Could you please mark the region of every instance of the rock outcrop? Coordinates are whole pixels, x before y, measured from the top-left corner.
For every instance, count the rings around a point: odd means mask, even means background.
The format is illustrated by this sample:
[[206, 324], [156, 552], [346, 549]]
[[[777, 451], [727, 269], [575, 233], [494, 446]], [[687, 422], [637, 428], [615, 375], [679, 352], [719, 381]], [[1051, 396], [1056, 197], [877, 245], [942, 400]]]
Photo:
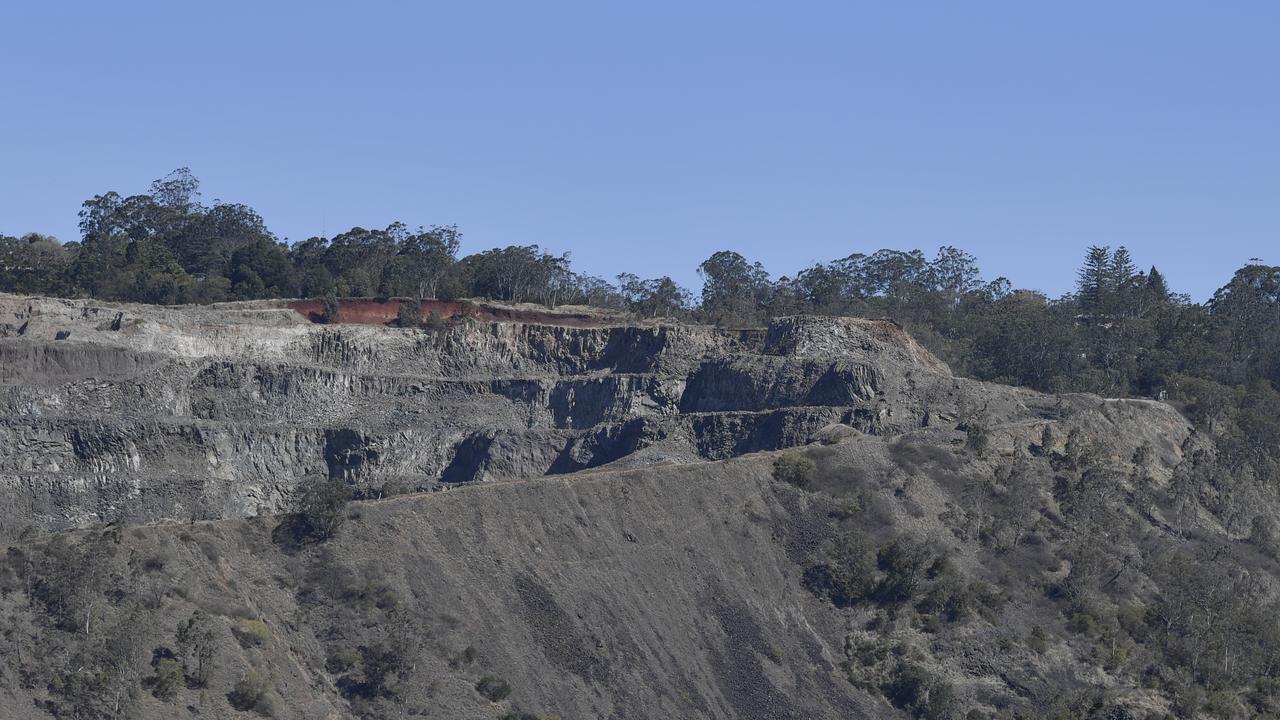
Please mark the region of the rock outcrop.
[[613, 463], [632, 465], [719, 459], [809, 443], [834, 424], [872, 435], [889, 435], [974, 421], [1026, 434], [1075, 406], [1103, 405], [1096, 398], [1058, 398], [961, 379], [890, 321], [797, 316], [775, 320], [763, 334], [704, 327], [567, 314], [572, 324], [556, 324], [550, 312], [538, 322], [464, 318], [437, 330], [315, 323], [283, 303], [244, 303], [178, 309], [0, 295], [0, 497], [8, 509], [0, 537], [103, 523], [227, 518], [277, 511], [301, 477], [323, 475], [345, 479], [364, 497], [495, 479], [566, 473]]
[[[1172, 526], [1179, 508], [1158, 500], [1199, 440], [1181, 415], [1165, 403], [1039, 393], [960, 378], [891, 321], [822, 317], [782, 318], [756, 332], [637, 320], [590, 313], [466, 306], [433, 330], [380, 326], [386, 304], [360, 301], [347, 324], [313, 323], [310, 307], [271, 302], [168, 308], [0, 296], [0, 540], [0, 688], [7, 717], [231, 717], [252, 712], [278, 718], [730, 718], [1036, 717], [1082, 687], [1100, 688], [1087, 705], [1138, 718], [1170, 711], [1169, 699], [1136, 686], [1128, 669], [1099, 659], [1100, 640], [1062, 620], [1092, 605], [1064, 600], [1071, 580], [1123, 611], [1151, 600], [1162, 558], [1184, 553], [1190, 539]], [[277, 516], [304, 478], [339, 478], [366, 500], [344, 508], [339, 529], [323, 541], [298, 539], [294, 518]], [[1227, 542], [1217, 553], [1256, 551]]]

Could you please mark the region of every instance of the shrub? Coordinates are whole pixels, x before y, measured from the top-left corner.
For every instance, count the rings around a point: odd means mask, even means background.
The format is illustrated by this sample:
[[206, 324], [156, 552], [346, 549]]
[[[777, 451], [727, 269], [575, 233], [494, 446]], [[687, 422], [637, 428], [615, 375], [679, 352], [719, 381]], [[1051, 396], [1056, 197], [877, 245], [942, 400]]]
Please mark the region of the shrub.
[[332, 649], [327, 656], [325, 668], [328, 672], [336, 674], [358, 669], [362, 661], [362, 657], [358, 650], [348, 647]]
[[990, 430], [984, 422], [974, 420], [966, 424], [966, 432], [965, 449], [976, 454], [981, 454], [985, 452], [990, 448], [991, 436]]
[[908, 712], [915, 718], [948, 718], [955, 712], [957, 703], [954, 691], [950, 683], [936, 677], [920, 666], [904, 662], [896, 668], [892, 677], [883, 688], [884, 695], [894, 705]]
[[1073, 467], [1079, 470], [1086, 470], [1098, 460], [1097, 451], [1092, 442], [1086, 437], [1081, 429], [1077, 427], [1069, 432], [1065, 450], [1068, 460]]
[[804, 489], [810, 487], [816, 477], [817, 469], [816, 465], [812, 460], [797, 453], [787, 453], [776, 458], [773, 464], [772, 473], [774, 479]]
[[347, 693], [373, 698], [386, 692], [391, 679], [399, 674], [404, 661], [403, 657], [398, 649], [379, 643], [371, 646], [363, 646], [359, 649], [360, 657], [359, 665], [363, 675], [363, 681], [350, 687]]
[[509, 685], [505, 680], [493, 675], [486, 675], [475, 685], [477, 692], [492, 702], [498, 702], [504, 699], [510, 694], [511, 690]]
[[1135, 641], [1141, 643], [1146, 642], [1150, 635], [1150, 628], [1147, 624], [1147, 608], [1141, 604], [1121, 605], [1116, 612], [1116, 619], [1121, 628]]
[[[902, 438], [890, 444], [888, 448], [890, 457], [898, 467], [909, 473], [926, 472], [935, 479], [940, 479], [959, 469], [960, 464], [955, 454], [946, 448], [915, 441], [906, 438]], [[933, 472], [927, 472], [931, 466], [935, 466]]]
[[873, 558], [868, 541], [861, 534], [851, 531], [840, 535], [833, 539], [827, 562], [812, 566], [805, 571], [803, 581], [806, 588], [816, 595], [826, 598], [838, 607], [850, 607], [866, 599], [871, 593], [875, 583]]
[[272, 682], [269, 675], [251, 669], [237, 681], [227, 698], [232, 707], [238, 710], [255, 710], [266, 715], [271, 707], [266, 696], [272, 690]]
[[337, 296], [335, 292], [331, 290], [325, 294], [322, 301], [323, 305], [324, 322], [328, 324], [335, 324], [340, 322], [340, 304]]
[[188, 682], [197, 687], [202, 687], [207, 684], [215, 649], [215, 635], [212, 625], [205, 614], [196, 610], [185, 623], [180, 624], [176, 636], [178, 651]]
[[1031, 630], [1027, 640], [1027, 646], [1032, 650], [1038, 654], [1042, 654], [1047, 650], [1048, 644], [1048, 637], [1043, 627], [1039, 625], [1034, 625]]
[[437, 309], [432, 309], [427, 317], [425, 325], [429, 331], [436, 332], [443, 330], [448, 325]]
[[1067, 630], [1075, 634], [1092, 637], [1098, 635], [1104, 626], [1104, 619], [1099, 611], [1091, 605], [1080, 603], [1071, 609], [1066, 625]]
[[263, 621], [255, 619], [239, 619], [233, 628], [233, 632], [243, 647], [256, 646], [265, 643], [270, 637], [270, 629]]
[[331, 672], [346, 672], [336, 683], [343, 696], [349, 699], [362, 699], [369, 700], [387, 693], [390, 680], [399, 673], [402, 658], [398, 652], [381, 644], [370, 647], [362, 646], [357, 650], [345, 650], [328, 658], [327, 667]]
[[1042, 431], [1039, 445], [1040, 453], [1046, 456], [1050, 455], [1054, 452], [1057, 442], [1057, 438], [1051, 425], [1046, 424]]
[[881, 548], [877, 554], [877, 566], [885, 574], [874, 590], [875, 598], [882, 603], [895, 603], [908, 601], [915, 595], [921, 584], [928, 576], [940, 574], [941, 570], [930, 572], [940, 560], [925, 543], [904, 539], [896, 540]]
[[422, 323], [421, 309], [420, 304], [416, 301], [400, 301], [397, 314], [397, 326], [404, 328], [418, 327]]
[[324, 541], [334, 536], [346, 518], [345, 509], [352, 496], [352, 490], [339, 479], [313, 478], [303, 481], [295, 496], [294, 511], [291, 519], [293, 539], [299, 542], [309, 540]]
[[1251, 523], [1248, 541], [1265, 554], [1274, 557], [1280, 554], [1280, 531], [1277, 527], [1277, 523], [1268, 515], [1264, 513], [1255, 516]]
[[171, 702], [176, 698], [184, 677], [181, 663], [169, 653], [158, 651], [153, 660], [153, 675], [149, 680], [153, 695], [162, 701]]

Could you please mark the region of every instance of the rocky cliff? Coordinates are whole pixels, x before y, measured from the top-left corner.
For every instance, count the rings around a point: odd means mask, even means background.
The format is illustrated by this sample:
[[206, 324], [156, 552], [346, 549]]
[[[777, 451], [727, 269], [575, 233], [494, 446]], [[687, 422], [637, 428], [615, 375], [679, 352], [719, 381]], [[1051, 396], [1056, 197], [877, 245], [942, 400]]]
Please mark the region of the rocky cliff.
[[278, 510], [299, 479], [313, 474], [345, 478], [366, 497], [492, 479], [566, 473], [603, 465], [711, 460], [809, 443], [834, 424], [872, 435], [891, 435], [940, 424], [953, 427], [973, 415], [1003, 425], [1051, 420], [1072, 402], [953, 378], [945, 367], [891, 322], [834, 318], [784, 317], [759, 334], [659, 323], [585, 322], [578, 313], [567, 326], [546, 312], [541, 322], [462, 319], [435, 331], [310, 322], [301, 312], [268, 303], [184, 308], [161, 308], [0, 296], [0, 491], [7, 508], [5, 535], [105, 523], [239, 517]]
[[[1082, 687], [1104, 687], [1111, 708], [1162, 712], [1170, 702], [1096, 659], [1095, 641], [1068, 633], [1066, 616], [1045, 609], [1086, 567], [1078, 548], [1096, 539], [1145, 557], [1159, 538], [1173, 538], [1171, 507], [1155, 501], [1198, 442], [1185, 420], [1164, 403], [1049, 395], [959, 378], [892, 322], [843, 318], [785, 317], [756, 332], [572, 313], [461, 315], [433, 330], [316, 322], [285, 303], [163, 308], [0, 296], [0, 476], [9, 546], [0, 574], [8, 717], [228, 717], [251, 712], [282, 718], [725, 718], [1029, 717]], [[337, 478], [360, 493], [339, 533], [326, 543], [289, 543], [279, 513], [306, 477]], [[1155, 575], [1119, 559], [1092, 571], [1115, 597], [1150, 598]], [[774, 467], [780, 458], [800, 465], [799, 480]]]

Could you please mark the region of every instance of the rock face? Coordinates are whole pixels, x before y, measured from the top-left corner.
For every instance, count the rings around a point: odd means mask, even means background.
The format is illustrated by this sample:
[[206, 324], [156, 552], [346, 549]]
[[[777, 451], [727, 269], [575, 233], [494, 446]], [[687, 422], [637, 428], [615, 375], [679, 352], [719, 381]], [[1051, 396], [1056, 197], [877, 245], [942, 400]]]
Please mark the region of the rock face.
[[104, 523], [240, 517], [278, 510], [301, 477], [323, 475], [345, 479], [364, 496], [496, 479], [566, 473], [612, 463], [633, 465], [718, 459], [809, 443], [835, 423], [872, 435], [891, 435], [927, 427], [952, 426], [980, 415], [987, 424], [1028, 432], [1071, 407], [1100, 401], [1056, 398], [954, 378], [947, 368], [890, 321], [799, 317], [775, 320], [764, 334], [660, 323], [587, 322], [580, 312], [565, 326], [546, 313], [540, 322], [464, 319], [437, 331], [313, 323], [286, 305], [243, 302], [203, 308], [167, 308], [0, 296], [0, 492], [8, 509], [0, 537]]
[[[959, 378], [891, 321], [786, 317], [757, 332], [621, 320], [583, 312], [469, 311], [438, 330], [311, 322], [301, 310], [279, 302], [164, 308], [0, 296], [0, 535], [11, 541], [0, 556], [0, 716], [22, 718], [71, 717], [484, 718], [699, 718], [763, 720], [1014, 715], [1032, 717], [1078, 686], [1106, 686], [1128, 718], [1170, 708], [1116, 669], [1102, 670], [1094, 638], [1068, 632], [1045, 592], [1077, 567], [1063, 563], [1097, 541], [1077, 518], [1112, 512], [1107, 538], [1126, 558], [1105, 585], [1121, 602], [1140, 601], [1154, 581], [1126, 559], [1184, 543], [1152, 499], [1197, 442], [1187, 422], [1167, 404], [1079, 395], [1052, 396]], [[289, 519], [274, 518], [303, 477], [340, 478], [368, 501], [349, 506], [339, 533], [321, 543], [289, 540]], [[870, 589], [893, 588], [894, 559], [928, 551], [928, 585], [908, 602]], [[813, 476], [793, 485], [773, 477], [776, 456], [807, 460]], [[382, 318], [388, 308], [366, 302], [357, 318]], [[1040, 650], [1022, 642], [1039, 631]]]

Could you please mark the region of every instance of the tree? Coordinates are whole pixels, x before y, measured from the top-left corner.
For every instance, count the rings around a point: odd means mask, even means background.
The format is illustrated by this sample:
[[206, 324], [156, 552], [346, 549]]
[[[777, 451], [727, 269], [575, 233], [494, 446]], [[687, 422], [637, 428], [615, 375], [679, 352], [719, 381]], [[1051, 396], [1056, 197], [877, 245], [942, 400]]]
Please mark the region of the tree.
[[341, 322], [340, 302], [335, 292], [331, 288], [325, 294], [322, 300], [324, 320], [325, 324], [336, 324]]
[[399, 242], [399, 248], [393, 264], [396, 285], [395, 294], [411, 294], [419, 299], [436, 297], [442, 280], [456, 261], [456, 255], [460, 246], [461, 234], [455, 225], [445, 226], [436, 226], [407, 235]]
[[206, 686], [212, 667], [212, 661], [216, 648], [214, 628], [208, 617], [197, 609], [186, 621], [179, 624], [176, 637], [178, 655], [183, 671], [192, 684], [198, 687]]
[[130, 242], [126, 248], [124, 265], [118, 268], [114, 283], [107, 286], [107, 297], [156, 304], [177, 304], [186, 302], [190, 295], [193, 284], [192, 278], [183, 269], [167, 246], [152, 237]]
[[334, 278], [339, 293], [346, 296], [390, 295], [389, 288], [392, 272], [392, 262], [398, 250], [397, 239], [403, 234], [403, 226], [397, 223], [383, 230], [371, 230], [355, 227], [332, 238], [324, 254], [324, 264]]
[[1130, 282], [1137, 274], [1137, 270], [1129, 252], [1124, 246], [1119, 246], [1112, 253], [1108, 265], [1109, 284], [1115, 287], [1121, 287]]
[[494, 249], [466, 257], [459, 263], [469, 278], [469, 290], [476, 295], [514, 302], [534, 301], [553, 305], [563, 294], [572, 275], [567, 254], [557, 256], [544, 252], [537, 244]]
[[163, 649], [158, 648], [154, 654], [152, 665], [154, 674], [150, 680], [153, 696], [165, 702], [171, 702], [175, 700], [183, 680], [182, 664], [170, 653], [166, 654]]
[[199, 181], [186, 166], [175, 170], [163, 178], [153, 181], [150, 187], [150, 194], [161, 206], [185, 213], [193, 212], [200, 209], [199, 200]]
[[1170, 291], [1167, 282], [1162, 273], [1153, 265], [1147, 275], [1146, 280], [1146, 289], [1151, 298], [1160, 303], [1164, 303], [1169, 299]]
[[45, 610], [58, 626], [69, 631], [80, 631], [87, 635], [93, 631], [95, 612], [100, 611], [111, 560], [115, 554], [114, 544], [104, 534], [90, 537], [76, 543], [61, 535], [56, 536], [36, 556], [31, 569], [31, 595]]
[[231, 254], [229, 276], [233, 295], [238, 299], [254, 299], [274, 297], [289, 297], [297, 294], [297, 285], [294, 272], [285, 247], [266, 238], [257, 238], [238, 248]]
[[303, 481], [295, 492], [294, 513], [296, 534], [302, 537], [322, 541], [333, 537], [345, 520], [345, 509], [352, 496], [351, 488], [339, 479], [311, 478]]
[[422, 322], [421, 307], [419, 301], [401, 301], [398, 306], [397, 319], [397, 326], [404, 328], [411, 328], [420, 326]]
[[54, 237], [37, 233], [29, 233], [19, 238], [0, 235], [0, 291], [29, 294], [63, 294], [66, 290], [64, 282], [67, 269], [74, 258], [73, 254]]
[[974, 291], [982, 284], [981, 275], [973, 255], [950, 246], [942, 246], [937, 252], [936, 258], [929, 266], [926, 272], [931, 289], [946, 293], [954, 303], [961, 295]]
[[1113, 285], [1113, 269], [1109, 246], [1089, 246], [1083, 266], [1077, 271], [1077, 301], [1082, 311], [1091, 314], [1104, 314], [1108, 311]]
[[1214, 318], [1221, 321], [1223, 329], [1229, 340], [1232, 359], [1246, 367], [1252, 366], [1264, 357], [1275, 357], [1269, 352], [1280, 345], [1280, 266], [1267, 266], [1259, 264], [1249, 264], [1237, 271], [1229, 284], [1217, 291], [1208, 304]]
[[1122, 317], [1129, 317], [1134, 315], [1139, 306], [1139, 293], [1143, 287], [1135, 282], [1140, 277], [1128, 251], [1124, 246], [1120, 246], [1112, 253], [1108, 268], [1108, 284], [1113, 295], [1111, 312]]
[[770, 289], [769, 276], [760, 263], [751, 263], [734, 251], [719, 251], [702, 263], [697, 270], [705, 282], [702, 292], [702, 311], [713, 321], [720, 324], [740, 324], [756, 322], [761, 316], [761, 311], [767, 304]]
[[679, 317], [684, 313], [690, 302], [689, 293], [670, 278], [665, 276], [657, 279], [643, 280], [631, 273], [624, 273], [617, 276], [619, 289], [628, 310], [645, 317]]

